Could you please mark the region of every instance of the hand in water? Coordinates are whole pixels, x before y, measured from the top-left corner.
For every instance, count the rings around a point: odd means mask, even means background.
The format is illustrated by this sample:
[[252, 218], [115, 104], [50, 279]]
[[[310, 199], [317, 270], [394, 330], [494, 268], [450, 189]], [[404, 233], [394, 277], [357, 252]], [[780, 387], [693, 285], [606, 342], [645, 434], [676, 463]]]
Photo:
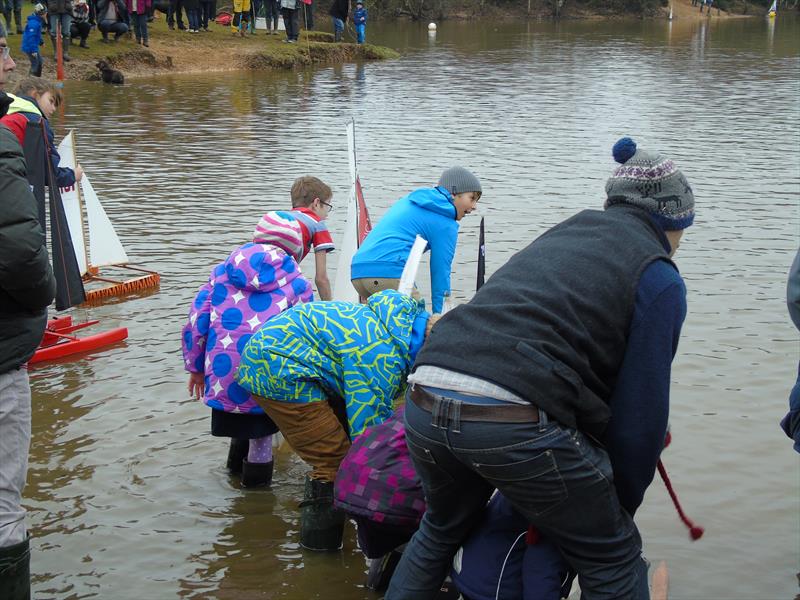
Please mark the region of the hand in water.
[[188, 385], [189, 396], [201, 401], [204, 389], [204, 373], [190, 373]]

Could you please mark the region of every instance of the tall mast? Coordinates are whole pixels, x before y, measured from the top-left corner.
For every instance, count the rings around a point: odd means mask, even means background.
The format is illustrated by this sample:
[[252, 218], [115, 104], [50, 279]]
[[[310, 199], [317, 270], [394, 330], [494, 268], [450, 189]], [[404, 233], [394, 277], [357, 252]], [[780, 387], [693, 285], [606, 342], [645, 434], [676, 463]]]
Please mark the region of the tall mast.
[[[90, 262], [89, 251], [89, 240], [87, 235], [88, 225], [84, 217], [84, 203], [82, 189], [80, 182], [76, 179], [75, 185], [77, 194], [81, 226], [81, 233], [84, 243], [84, 252], [87, 269], [87, 273], [90, 273], [92, 267]], [[72, 146], [75, 170], [77, 170], [78, 162], [78, 157], [75, 133], [73, 129], [70, 133], [72, 136]]]

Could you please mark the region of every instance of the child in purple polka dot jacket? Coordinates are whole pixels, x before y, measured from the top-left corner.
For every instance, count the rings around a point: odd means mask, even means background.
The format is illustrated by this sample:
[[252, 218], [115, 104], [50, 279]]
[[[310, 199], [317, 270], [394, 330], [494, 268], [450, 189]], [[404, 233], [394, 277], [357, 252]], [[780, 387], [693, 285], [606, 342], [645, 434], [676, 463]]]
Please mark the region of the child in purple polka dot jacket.
[[264, 322], [296, 304], [311, 301], [313, 297], [312, 287], [301, 272], [298, 264], [303, 252], [303, 240], [300, 225], [288, 213], [273, 211], [265, 214], [255, 229], [253, 241], [234, 250], [225, 261], [214, 268], [206, 284], [201, 287], [191, 306], [188, 320], [182, 331], [182, 346], [185, 368], [190, 374], [188, 388], [191, 396], [201, 399], [212, 409], [211, 432], [213, 436], [231, 438], [227, 467], [232, 474], [240, 474], [243, 488], [270, 485], [273, 471], [272, 436], [279, 429], [253, 399], [234, 379], [241, 352], [253, 334]]

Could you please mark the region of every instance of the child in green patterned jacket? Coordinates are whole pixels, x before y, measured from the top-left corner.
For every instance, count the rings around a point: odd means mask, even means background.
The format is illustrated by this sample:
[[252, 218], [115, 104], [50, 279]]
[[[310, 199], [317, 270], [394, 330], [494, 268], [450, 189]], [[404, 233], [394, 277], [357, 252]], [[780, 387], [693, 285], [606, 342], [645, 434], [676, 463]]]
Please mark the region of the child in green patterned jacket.
[[386, 290], [370, 297], [366, 305], [338, 302], [313, 302], [294, 307], [271, 319], [255, 333], [244, 349], [236, 379], [256, 400], [279, 427], [289, 444], [313, 469], [307, 480], [301, 527], [301, 545], [312, 550], [332, 550], [341, 546], [344, 514], [332, 508], [333, 482], [340, 463], [350, 446], [350, 441], [371, 425], [381, 423], [392, 414], [394, 398], [402, 391], [406, 376], [424, 339], [430, 316], [415, 300], [394, 290]]

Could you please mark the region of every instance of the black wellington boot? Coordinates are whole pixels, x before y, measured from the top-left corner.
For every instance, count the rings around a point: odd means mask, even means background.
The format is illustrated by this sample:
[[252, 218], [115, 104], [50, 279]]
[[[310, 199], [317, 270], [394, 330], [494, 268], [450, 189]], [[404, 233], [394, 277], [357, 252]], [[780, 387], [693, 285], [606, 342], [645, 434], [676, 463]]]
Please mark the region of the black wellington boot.
[[23, 34], [24, 32], [22, 20], [22, 12], [21, 8], [17, 8], [13, 11], [16, 24], [16, 34]]
[[366, 587], [371, 590], [380, 592], [385, 591], [388, 586], [392, 576], [402, 556], [402, 549], [395, 549], [382, 557], [371, 560], [368, 573]]
[[247, 439], [231, 438], [226, 466], [230, 473], [236, 475], [241, 474], [243, 469], [243, 462], [247, 455], [249, 447], [249, 440]]
[[267, 486], [271, 484], [274, 465], [274, 460], [267, 463], [250, 463], [245, 459], [242, 464], [242, 469], [241, 482], [243, 487], [248, 488], [253, 488]]
[[69, 50], [71, 43], [71, 38], [68, 36], [62, 38], [62, 57], [64, 62], [70, 62], [71, 58], [69, 55]]
[[319, 551], [338, 551], [342, 546], [345, 513], [333, 507], [333, 482], [329, 482], [312, 479], [306, 475], [304, 500], [300, 503], [301, 515], [300, 545], [308, 550]]
[[17, 544], [0, 548], [0, 597], [4, 600], [30, 600], [30, 536], [25, 540]]

